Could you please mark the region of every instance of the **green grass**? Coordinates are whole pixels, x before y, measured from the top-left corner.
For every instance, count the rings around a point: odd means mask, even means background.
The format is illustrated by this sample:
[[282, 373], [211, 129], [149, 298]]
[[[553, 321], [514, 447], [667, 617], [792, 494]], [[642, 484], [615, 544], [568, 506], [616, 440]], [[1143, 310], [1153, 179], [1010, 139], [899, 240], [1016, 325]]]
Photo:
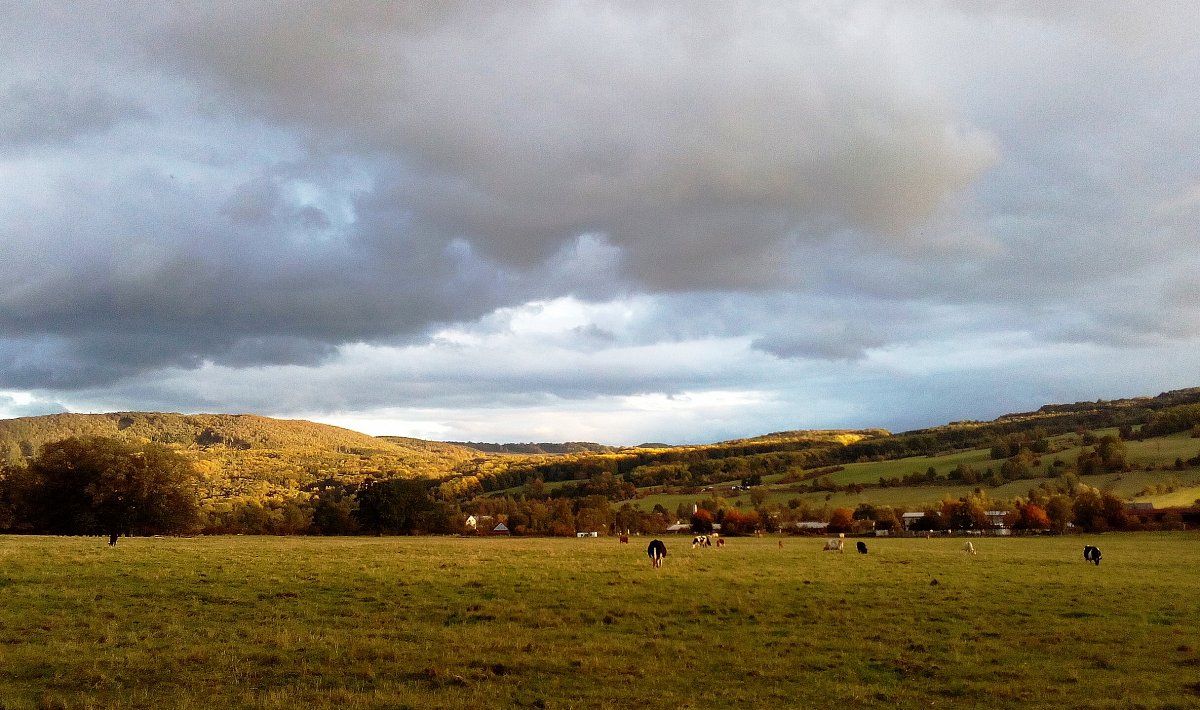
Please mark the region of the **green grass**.
[[[931, 467], [943, 477], [962, 463], [971, 466], [984, 476], [989, 467], [996, 471], [1003, 462], [990, 458], [990, 449], [976, 449], [933, 456], [924, 456], [885, 461], [848, 464], [841, 470], [827, 475], [838, 486], [856, 483], [871, 485], [862, 493], [798, 493], [778, 482], [782, 474], [765, 478], [763, 489], [768, 504], [784, 505], [791, 499], [801, 499], [814, 506], [854, 507], [863, 502], [916, 509], [948, 498], [959, 499], [980, 488], [995, 500], [1002, 501], [1026, 495], [1029, 489], [1043, 482], [1056, 483], [1054, 478], [1022, 479], [991, 488], [986, 482], [967, 484], [946, 482], [889, 488], [875, 487], [880, 478], [900, 478], [913, 473], [923, 474]], [[1184, 433], [1146, 440], [1125, 442], [1128, 460], [1134, 471], [1083, 477], [1084, 482], [1132, 500], [1152, 502], [1158, 507], [1192, 505], [1200, 496], [1200, 468], [1192, 466], [1180, 471], [1173, 470], [1176, 459], [1187, 460], [1200, 454], [1200, 441]], [[689, 506], [716, 493], [735, 505], [740, 501], [743, 507], [752, 508], [748, 492], [730, 492], [728, 487], [741, 481], [713, 485], [714, 492], [654, 494], [638, 500], [637, 505], [644, 510], [650, 510], [658, 503], [673, 513], [681, 502]], [[1057, 459], [1074, 463], [1082, 449], [1075, 434], [1052, 438], [1053, 453], [1042, 454], [1038, 468], [1040, 472]], [[1097, 431], [1096, 435], [1117, 434], [1113, 429]]]
[[[270, 538], [124, 539], [113, 549], [97, 538], [0, 537], [0, 708], [404, 708], [531, 707], [561, 708], [924, 707], [1054, 708], [1195, 707], [1200, 703], [1200, 568], [1192, 563], [1200, 536], [1180, 533], [1110, 535], [1086, 538], [976, 539], [980, 555], [968, 559], [955, 539], [870, 539], [871, 555], [821, 553], [819, 539], [733, 538], [724, 549], [696, 550], [674, 537], [664, 568], [654, 571], [645, 559], [645, 538], [621, 546], [614, 539]], [[1085, 565], [1079, 551], [1085, 541], [1102, 545], [1104, 564]]]

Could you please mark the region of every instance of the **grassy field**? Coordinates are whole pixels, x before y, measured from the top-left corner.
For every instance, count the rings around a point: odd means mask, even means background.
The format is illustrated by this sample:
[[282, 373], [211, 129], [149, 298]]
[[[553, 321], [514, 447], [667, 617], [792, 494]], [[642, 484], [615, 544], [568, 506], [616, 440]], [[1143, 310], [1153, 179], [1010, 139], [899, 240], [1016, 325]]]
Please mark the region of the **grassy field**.
[[[1056, 708], [1199, 707], [1200, 692], [1200, 566], [1194, 565], [1200, 535], [1179, 533], [1109, 535], [1087, 538], [976, 539], [978, 557], [964, 556], [959, 539], [870, 539], [870, 555], [822, 553], [819, 539], [732, 538], [724, 549], [692, 550], [685, 540], [671, 538], [664, 568], [653, 570], [645, 558], [645, 538], [623, 546], [614, 539], [268, 538], [124, 539], [113, 549], [97, 538], [0, 537], [0, 708], [570, 708], [921, 707]], [[1105, 553], [1099, 568], [1081, 561], [1083, 543], [1098, 543]]]
[[[1177, 458], [1185, 461], [1200, 454], [1200, 441], [1184, 433], [1146, 440], [1125, 442], [1128, 460], [1135, 471], [1082, 477], [1083, 482], [1127, 499], [1154, 503], [1156, 507], [1191, 506], [1200, 496], [1200, 467], [1188, 466], [1181, 470], [1173, 469]], [[846, 507], [853, 508], [864, 502], [917, 509], [927, 505], [935, 505], [947, 498], [956, 500], [981, 487], [993, 499], [1002, 501], [1026, 495], [1029, 489], [1043, 482], [1056, 483], [1055, 479], [1043, 478], [1024, 479], [993, 487], [985, 483], [967, 484], [947, 482], [886, 488], [873, 487], [860, 494], [844, 492], [797, 493], [778, 483], [783, 474], [764, 477], [763, 493], [768, 504], [785, 505], [790, 499], [800, 499], [813, 506]], [[876, 462], [847, 464], [841, 471], [830, 473], [827, 477], [839, 486], [855, 483], [877, 484], [880, 479], [902, 478], [910, 474], [923, 474], [931, 467], [943, 477], [962, 463], [983, 473], [989, 468], [998, 469], [1003, 462], [991, 459], [989, 449], [975, 449], [934, 456], [923, 456]], [[713, 486], [713, 492], [653, 494], [638, 500], [637, 506], [650, 511], [658, 503], [673, 513], [681, 503], [688, 506], [715, 493], [745, 508], [752, 508], [749, 493], [732, 493], [728, 487], [741, 481], [735, 480]], [[1042, 455], [1039, 471], [1057, 459], [1074, 463], [1083, 447], [1071, 443], [1077, 435], [1054, 438], [1055, 452]], [[1115, 430], [1100, 430], [1097, 435], [1116, 434]]]

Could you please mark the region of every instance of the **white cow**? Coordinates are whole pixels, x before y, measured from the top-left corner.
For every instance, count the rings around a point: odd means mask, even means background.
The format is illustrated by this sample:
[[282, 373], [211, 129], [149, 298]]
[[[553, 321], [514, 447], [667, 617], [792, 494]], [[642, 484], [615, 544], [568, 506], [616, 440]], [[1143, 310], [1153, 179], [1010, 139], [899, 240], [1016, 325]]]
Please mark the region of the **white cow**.
[[844, 552], [844, 539], [838, 538], [827, 540], [822, 551], [833, 551]]
[[976, 549], [971, 541], [966, 541], [963, 546], [964, 553], [971, 555], [976, 555]]

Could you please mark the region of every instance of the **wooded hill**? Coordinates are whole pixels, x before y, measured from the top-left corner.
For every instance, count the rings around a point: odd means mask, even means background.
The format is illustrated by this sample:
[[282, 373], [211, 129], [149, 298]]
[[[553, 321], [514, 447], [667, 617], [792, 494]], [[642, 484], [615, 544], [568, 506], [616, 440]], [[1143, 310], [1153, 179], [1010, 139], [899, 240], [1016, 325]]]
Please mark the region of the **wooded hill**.
[[450, 444], [400, 437], [374, 437], [328, 425], [247, 415], [188, 415], [164, 413], [63, 414], [0, 420], [0, 461], [18, 465], [37, 453], [43, 445], [74, 436], [106, 436], [129, 442], [153, 442], [167, 445], [191, 459], [199, 472], [202, 498], [208, 501], [302, 502], [331, 489], [351, 490], [366, 481], [413, 477], [428, 480], [436, 499], [458, 503], [535, 484], [553, 484], [552, 496], [576, 498], [600, 495], [614, 501], [628, 500], [657, 489], [688, 489], [725, 481], [777, 479], [799, 482], [819, 479], [838, 466], [992, 447], [1008, 447], [1017, 455], [1023, 445], [1064, 433], [1112, 428], [1121, 430], [1123, 438], [1158, 436], [1200, 428], [1200, 387], [1148, 397], [1044, 406], [1037, 411], [1006, 415], [990, 422], [967, 421], [895, 435], [881, 429], [846, 431], [784, 431], [751, 438], [695, 446], [614, 448], [591, 444]]
[[107, 414], [61, 414], [0, 420], [0, 460], [15, 465], [35, 455], [46, 444], [71, 437], [104, 436], [131, 443], [150, 442], [168, 445], [192, 460], [200, 474], [202, 495], [205, 499], [246, 497], [267, 500], [294, 497], [306, 488], [329, 478], [348, 485], [372, 478], [415, 477], [441, 478], [451, 475], [462, 462], [481, 455], [471, 449], [435, 442], [397, 437], [379, 438], [338, 427], [299, 420], [282, 420], [252, 415], [148, 413], [124, 412]]

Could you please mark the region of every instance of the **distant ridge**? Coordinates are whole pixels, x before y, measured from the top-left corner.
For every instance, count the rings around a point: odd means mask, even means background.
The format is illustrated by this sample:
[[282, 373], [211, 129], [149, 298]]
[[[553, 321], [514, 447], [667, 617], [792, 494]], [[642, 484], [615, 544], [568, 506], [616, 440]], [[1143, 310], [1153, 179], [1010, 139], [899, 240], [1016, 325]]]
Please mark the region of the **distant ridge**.
[[29, 456], [45, 444], [72, 436], [106, 436], [133, 441], [138, 440], [196, 448], [223, 447], [242, 450], [305, 447], [340, 449], [389, 449], [398, 445], [346, 429], [302, 420], [285, 420], [245, 414], [208, 414], [188, 415], [172, 413], [118, 412], [102, 414], [60, 414], [0, 420], [0, 452], [12, 459], [14, 446], [22, 456]]
[[486, 453], [537, 455], [592, 453], [609, 453], [621, 450], [621, 447], [616, 447], [587, 442], [544, 443], [505, 443], [501, 444], [477, 442], [445, 442], [452, 445], [464, 447]]

